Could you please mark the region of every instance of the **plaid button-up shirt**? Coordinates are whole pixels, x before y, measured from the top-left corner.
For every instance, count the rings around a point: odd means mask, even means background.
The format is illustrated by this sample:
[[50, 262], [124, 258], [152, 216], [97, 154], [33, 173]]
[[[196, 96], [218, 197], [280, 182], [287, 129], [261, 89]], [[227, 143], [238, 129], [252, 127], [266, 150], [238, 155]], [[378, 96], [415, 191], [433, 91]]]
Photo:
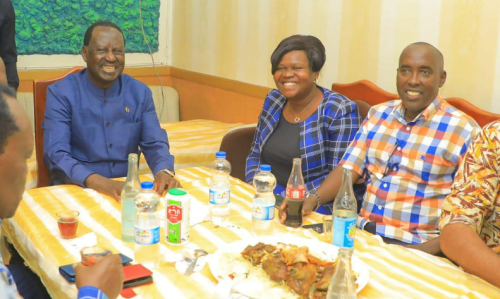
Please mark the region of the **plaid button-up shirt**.
[[471, 139], [480, 129], [478, 125], [472, 118], [448, 104], [438, 96], [424, 111], [411, 122], [405, 120], [403, 103], [399, 100], [385, 103], [372, 108], [357, 134], [355, 139], [343, 158], [342, 162], [353, 166], [354, 171], [362, 175], [367, 185], [367, 189], [357, 224], [360, 229], [369, 221], [376, 221], [376, 234], [413, 244], [418, 244], [439, 236], [438, 223], [444, 198], [450, 193], [455, 173]]
[[[312, 115], [300, 124], [300, 147], [303, 175], [307, 192], [315, 191], [321, 184], [325, 178], [338, 164], [359, 128], [360, 119], [356, 104], [340, 94], [318, 86], [323, 93], [323, 99], [318, 108]], [[254, 139], [246, 166], [246, 182], [251, 184], [254, 176], [259, 170], [262, 148], [272, 134], [278, 123], [287, 100], [278, 90], [271, 90], [266, 98], [259, 118]]]

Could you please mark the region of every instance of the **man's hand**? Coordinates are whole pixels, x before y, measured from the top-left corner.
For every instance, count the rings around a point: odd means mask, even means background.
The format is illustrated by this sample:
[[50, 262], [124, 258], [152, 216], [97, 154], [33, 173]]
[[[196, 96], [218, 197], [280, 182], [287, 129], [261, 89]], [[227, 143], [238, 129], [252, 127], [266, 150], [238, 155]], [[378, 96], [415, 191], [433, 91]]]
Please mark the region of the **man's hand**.
[[121, 191], [125, 182], [112, 180], [102, 176], [94, 173], [86, 178], [84, 182], [85, 186], [92, 189], [110, 196], [114, 198], [117, 202], [121, 202], [120, 195], [121, 197]]
[[[306, 215], [311, 214], [316, 204], [316, 197], [314, 196], [308, 196], [308, 197], [304, 199], [304, 203], [302, 211], [302, 215]], [[287, 217], [287, 201], [288, 200], [284, 199], [280, 207], [280, 221], [283, 225]]]
[[155, 178], [154, 185], [153, 189], [162, 197], [164, 189], [168, 190], [172, 188], [182, 188], [181, 184], [174, 178], [168, 174], [163, 171], [158, 172], [158, 173]]
[[123, 267], [121, 263], [121, 257], [118, 255], [112, 255], [102, 259], [92, 266], [87, 267], [79, 263], [74, 266], [75, 276], [76, 274], [76, 285], [78, 289], [85, 286], [92, 286], [101, 290], [108, 298], [113, 299], [118, 297], [122, 289], [124, 280]]
[[438, 255], [442, 254], [442, 253], [440, 245], [440, 237], [438, 237], [431, 240], [421, 244], [413, 245], [409, 245], [405, 247], [415, 249], [428, 253], [432, 255]]

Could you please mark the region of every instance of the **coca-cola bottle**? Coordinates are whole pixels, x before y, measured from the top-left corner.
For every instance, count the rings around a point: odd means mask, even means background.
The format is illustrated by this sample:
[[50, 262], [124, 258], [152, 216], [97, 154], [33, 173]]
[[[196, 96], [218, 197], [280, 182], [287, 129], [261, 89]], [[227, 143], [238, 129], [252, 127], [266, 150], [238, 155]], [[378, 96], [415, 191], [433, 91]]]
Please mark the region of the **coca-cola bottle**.
[[304, 180], [302, 175], [301, 158], [294, 158], [292, 171], [287, 184], [286, 191], [287, 211], [287, 217], [284, 224], [288, 226], [294, 227], [298, 227], [302, 225], [302, 208], [304, 203], [305, 195], [305, 187]]

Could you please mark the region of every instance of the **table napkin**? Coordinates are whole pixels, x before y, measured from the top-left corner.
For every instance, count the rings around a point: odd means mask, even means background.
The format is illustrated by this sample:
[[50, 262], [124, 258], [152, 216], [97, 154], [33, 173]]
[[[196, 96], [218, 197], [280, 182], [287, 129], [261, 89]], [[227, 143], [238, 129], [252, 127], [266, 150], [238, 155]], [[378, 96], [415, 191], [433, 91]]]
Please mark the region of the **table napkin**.
[[[199, 248], [195, 245], [189, 242], [182, 251], [182, 252], [174, 255], [170, 261], [171, 262], [175, 261], [175, 268], [179, 273], [184, 274], [187, 269], [191, 263], [191, 261], [188, 261], [184, 258], [189, 258], [194, 259], [195, 254], [194, 250]], [[201, 271], [205, 266], [208, 259], [209, 255], [198, 258], [196, 265], [194, 268], [193, 272]]]

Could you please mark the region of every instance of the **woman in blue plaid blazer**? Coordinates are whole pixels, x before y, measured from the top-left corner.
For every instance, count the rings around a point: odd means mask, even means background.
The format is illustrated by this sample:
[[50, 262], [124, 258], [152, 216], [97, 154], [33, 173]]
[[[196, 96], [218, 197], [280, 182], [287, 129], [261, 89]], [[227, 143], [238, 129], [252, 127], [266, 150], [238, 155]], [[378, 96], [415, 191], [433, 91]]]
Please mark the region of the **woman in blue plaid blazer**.
[[[355, 103], [342, 95], [317, 85], [317, 79], [326, 59], [325, 48], [319, 39], [313, 36], [294, 35], [282, 40], [271, 56], [272, 72], [277, 88], [270, 91], [266, 98], [258, 120], [256, 131], [246, 165], [246, 181], [251, 184], [254, 176], [259, 170], [260, 164], [270, 164], [278, 182], [275, 193], [284, 197], [285, 189], [292, 166], [292, 159], [300, 157], [302, 161], [302, 170], [307, 193], [313, 193], [321, 184], [327, 175], [336, 167], [360, 127], [360, 117]], [[320, 207], [317, 211], [331, 214], [331, 207]]]

